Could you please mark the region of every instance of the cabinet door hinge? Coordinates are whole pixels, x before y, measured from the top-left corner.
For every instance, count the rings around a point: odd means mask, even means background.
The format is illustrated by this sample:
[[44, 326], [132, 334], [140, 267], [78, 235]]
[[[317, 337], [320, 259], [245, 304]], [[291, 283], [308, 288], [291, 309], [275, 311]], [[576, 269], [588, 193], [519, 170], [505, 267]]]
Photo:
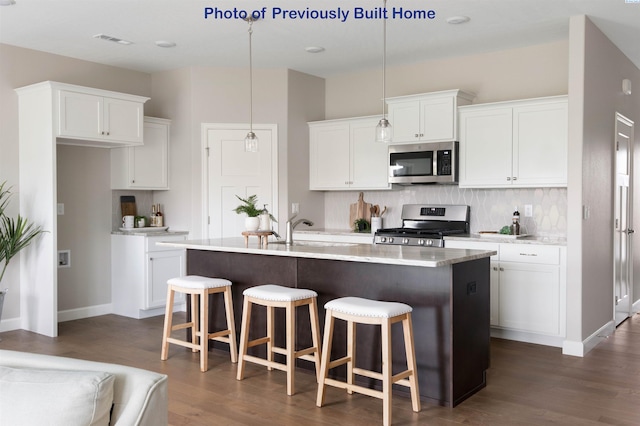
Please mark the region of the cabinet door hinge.
[[210, 216], [208, 216], [207, 219], [207, 224], [210, 225]]
[[209, 147], [205, 147], [206, 155], [208, 158], [209, 156], [210, 149]]

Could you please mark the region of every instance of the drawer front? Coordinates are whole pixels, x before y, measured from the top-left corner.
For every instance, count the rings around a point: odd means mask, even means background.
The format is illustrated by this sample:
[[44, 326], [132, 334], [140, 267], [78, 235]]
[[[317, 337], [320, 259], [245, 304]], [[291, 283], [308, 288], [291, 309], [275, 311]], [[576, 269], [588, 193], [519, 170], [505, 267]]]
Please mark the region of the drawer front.
[[148, 236], [146, 241], [147, 245], [146, 250], [148, 252], [152, 252], [172, 250], [178, 250], [180, 249], [175, 247], [161, 246], [157, 246], [156, 243], [158, 242], [162, 242], [181, 241], [186, 240], [187, 235], [163, 235], [161, 236]]
[[554, 246], [535, 245], [523, 244], [500, 244], [500, 261], [519, 262], [537, 264], [541, 264], [558, 265], [560, 262], [560, 247]]

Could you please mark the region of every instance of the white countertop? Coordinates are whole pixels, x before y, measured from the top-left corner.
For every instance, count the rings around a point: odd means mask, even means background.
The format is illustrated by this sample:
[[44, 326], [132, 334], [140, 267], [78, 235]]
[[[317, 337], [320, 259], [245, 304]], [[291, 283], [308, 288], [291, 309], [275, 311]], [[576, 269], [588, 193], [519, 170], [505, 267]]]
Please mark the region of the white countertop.
[[247, 248], [243, 238], [226, 238], [224, 239], [190, 240], [175, 242], [160, 242], [156, 245], [199, 250], [295, 257], [360, 262], [427, 267], [439, 267], [488, 257], [497, 254], [495, 251], [417, 247], [404, 247], [400, 246], [312, 241], [296, 241], [293, 246], [271, 242], [264, 248], [259, 246], [257, 238], [250, 238]]
[[493, 234], [486, 235], [480, 234], [473, 234], [466, 236], [444, 236], [445, 244], [447, 240], [484, 242], [520, 244], [530, 244], [553, 245], [567, 246], [566, 238], [558, 237], [547, 237], [528, 235], [530, 236], [516, 237], [507, 235]]
[[190, 233], [187, 231], [161, 230], [150, 230], [149, 228], [145, 228], [145, 230], [141, 230], [134, 227], [132, 231], [127, 231], [115, 230], [110, 233], [113, 235], [124, 235], [143, 236], [154, 237], [166, 235], [187, 235]]

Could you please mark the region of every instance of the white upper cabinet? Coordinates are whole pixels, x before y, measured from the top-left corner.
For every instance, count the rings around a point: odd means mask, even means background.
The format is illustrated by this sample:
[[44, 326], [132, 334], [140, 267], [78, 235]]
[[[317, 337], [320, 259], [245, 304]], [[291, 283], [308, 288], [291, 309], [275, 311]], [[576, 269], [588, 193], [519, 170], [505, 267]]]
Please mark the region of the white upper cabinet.
[[170, 120], [150, 117], [144, 117], [144, 144], [139, 146], [133, 146], [111, 149], [111, 189], [140, 189], [163, 190], [169, 189], [169, 152]]
[[[120, 98], [105, 97], [93, 94], [74, 91], [61, 90], [59, 97], [59, 123], [57, 136], [67, 139], [74, 139], [90, 141], [94, 140], [120, 142], [132, 144], [143, 144], [143, 102]], [[78, 144], [89, 145], [85, 143], [78, 142]]]
[[470, 104], [475, 95], [459, 90], [444, 91], [391, 98], [387, 98], [389, 120], [392, 126], [392, 143], [408, 143], [422, 141], [452, 141], [457, 140], [457, 107]]
[[389, 189], [387, 166], [388, 145], [375, 142], [375, 129], [380, 117], [365, 117], [360, 118], [333, 120], [309, 123], [310, 133], [310, 190], [317, 190]]
[[562, 96], [508, 102], [464, 106], [459, 109], [460, 137], [460, 173], [459, 186], [464, 187], [562, 187], [567, 185], [568, 120], [567, 96]]
[[[143, 121], [144, 103], [150, 98], [139, 96], [49, 81], [43, 82], [17, 89], [20, 94], [39, 96], [42, 102], [52, 102], [53, 106], [51, 119], [57, 143], [72, 145], [100, 147], [106, 147], [132, 145], [141, 145], [143, 141]], [[41, 124], [34, 121], [33, 125]]]

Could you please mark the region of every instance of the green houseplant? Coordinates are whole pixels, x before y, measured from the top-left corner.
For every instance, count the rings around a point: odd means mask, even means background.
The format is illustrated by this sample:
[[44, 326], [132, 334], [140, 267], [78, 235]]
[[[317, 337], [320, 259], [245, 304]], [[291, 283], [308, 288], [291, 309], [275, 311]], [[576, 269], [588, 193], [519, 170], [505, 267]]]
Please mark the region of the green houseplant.
[[272, 222], [277, 222], [274, 216], [267, 211], [266, 204], [262, 210], [257, 207], [257, 195], [253, 194], [245, 199], [237, 195], [236, 196], [242, 203], [233, 210], [238, 214], [245, 214], [248, 216], [245, 220], [245, 227], [247, 231], [257, 231], [260, 227], [260, 221], [259, 216], [262, 214], [267, 214]]
[[[21, 250], [26, 247], [40, 234], [44, 232], [40, 226], [36, 226], [25, 218], [19, 215], [15, 218], [8, 217], [5, 211], [11, 196], [10, 188], [6, 188], [6, 181], [0, 184], [0, 260], [1, 264], [0, 275], [0, 283], [1, 283], [10, 261]], [[7, 290], [0, 290], [0, 318], [1, 316], [4, 297]]]

